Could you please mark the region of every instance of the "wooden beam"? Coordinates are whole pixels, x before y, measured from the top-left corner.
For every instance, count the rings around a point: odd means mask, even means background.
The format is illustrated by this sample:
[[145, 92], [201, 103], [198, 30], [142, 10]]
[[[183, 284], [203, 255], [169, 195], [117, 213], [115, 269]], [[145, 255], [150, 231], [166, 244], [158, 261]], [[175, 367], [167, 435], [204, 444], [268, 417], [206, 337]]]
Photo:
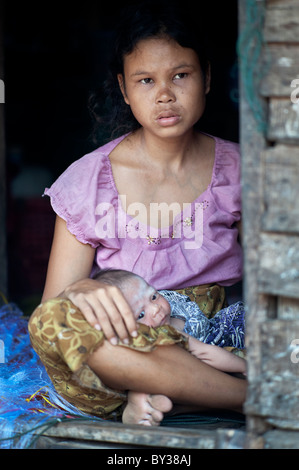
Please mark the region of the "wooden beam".
[[289, 98], [271, 98], [269, 104], [269, 118], [268, 137], [270, 141], [277, 141], [285, 143], [299, 145], [299, 101], [293, 101]]
[[293, 93], [295, 99], [299, 97], [298, 89], [299, 87], [299, 72], [298, 68], [299, 60], [299, 44], [267, 44], [264, 62], [264, 69], [260, 84], [260, 91], [263, 96], [268, 97], [284, 97], [290, 100]]
[[296, 299], [284, 297], [280, 296], [278, 299], [277, 311], [277, 315], [278, 319], [291, 320], [298, 320], [299, 318], [299, 299]]
[[261, 233], [259, 239], [260, 242], [259, 255], [258, 290], [260, 292], [294, 298], [299, 298], [299, 236], [284, 234]]
[[299, 449], [299, 433], [297, 432], [281, 430], [272, 430], [274, 431], [269, 431], [265, 433], [264, 438], [264, 443], [265, 449], [281, 449], [279, 450], [288, 449]]
[[123, 445], [128, 446], [159, 448], [159, 447], [181, 449], [214, 449], [216, 442], [216, 432], [202, 428], [202, 430], [173, 428], [160, 426], [161, 427], [148, 427], [145, 431], [144, 427], [136, 425], [124, 425], [121, 423], [114, 423], [110, 421], [96, 422], [92, 423], [89, 421], [70, 422], [65, 423], [61, 423], [43, 433], [43, 436], [53, 437], [66, 440], [67, 439], [77, 440], [79, 442], [91, 442], [103, 445], [104, 443], [109, 444], [114, 443], [115, 447]]
[[260, 352], [263, 358], [261, 374], [250, 385], [250, 401], [247, 402], [247, 411], [265, 417], [268, 422], [274, 424], [280, 422], [280, 426], [290, 429], [299, 430], [298, 420], [299, 414], [299, 391], [298, 387], [299, 369], [298, 365], [299, 361], [299, 320], [269, 320], [260, 324]]
[[267, 42], [299, 43], [299, 6], [298, 2], [284, 2], [285, 6], [282, 2], [272, 2], [272, 8], [267, 8], [266, 14], [264, 35]]
[[[239, 62], [240, 75], [239, 79], [240, 101], [240, 127], [242, 174], [242, 198], [243, 228], [244, 266], [244, 297], [246, 308], [246, 338], [248, 373], [248, 381], [250, 385], [259, 374], [261, 365], [259, 333], [259, 323], [263, 317], [261, 313], [257, 274], [259, 262], [259, 238], [261, 223], [262, 178], [260, 167], [261, 152], [266, 146], [266, 139], [259, 129], [259, 125], [253, 112], [246, 88], [249, 77], [246, 75], [250, 72], [246, 66], [247, 55], [240, 49]], [[262, 418], [252, 415], [249, 408], [248, 414], [246, 404], [247, 432], [248, 448], [256, 448], [263, 445], [260, 437], [264, 424]], [[239, 34], [240, 38], [249, 36], [252, 26], [247, 15], [246, 2], [239, 0]], [[257, 97], [266, 117], [266, 101], [257, 93]], [[249, 387], [246, 403], [252, 401], [251, 397], [252, 389]], [[254, 42], [254, 31], [252, 31], [253, 38]], [[256, 46], [253, 41], [252, 47]]]
[[276, 146], [270, 147], [262, 153], [263, 173], [263, 204], [262, 227], [262, 231], [278, 232], [299, 233], [299, 209], [298, 205], [299, 195], [299, 188], [298, 184], [299, 178], [299, 146], [292, 146], [277, 144]]

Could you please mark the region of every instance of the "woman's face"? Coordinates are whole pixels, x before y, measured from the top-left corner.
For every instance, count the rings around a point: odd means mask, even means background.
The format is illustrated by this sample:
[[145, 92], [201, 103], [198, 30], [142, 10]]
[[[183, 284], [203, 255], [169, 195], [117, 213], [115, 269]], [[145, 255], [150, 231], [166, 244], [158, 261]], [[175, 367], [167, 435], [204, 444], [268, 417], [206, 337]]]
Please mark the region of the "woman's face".
[[119, 74], [118, 79], [125, 102], [130, 106], [133, 114], [145, 131], [160, 137], [179, 137], [190, 131], [203, 114], [205, 106], [205, 97], [209, 90], [210, 84], [209, 73], [205, 80], [196, 52], [192, 49], [181, 47], [175, 40], [164, 38], [166, 39], [149, 39], [140, 41], [132, 53], [125, 56], [124, 63], [124, 75]]

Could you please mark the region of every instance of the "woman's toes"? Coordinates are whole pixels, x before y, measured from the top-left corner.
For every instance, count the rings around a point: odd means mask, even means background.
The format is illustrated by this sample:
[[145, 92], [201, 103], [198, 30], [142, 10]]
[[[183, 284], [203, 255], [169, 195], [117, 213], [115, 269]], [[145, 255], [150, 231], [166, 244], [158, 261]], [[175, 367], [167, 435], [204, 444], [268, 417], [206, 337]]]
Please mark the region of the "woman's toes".
[[163, 395], [151, 395], [135, 392], [128, 392], [128, 403], [123, 413], [122, 422], [128, 424], [141, 424], [147, 426], [159, 425], [163, 418], [165, 413], [171, 410], [173, 405], [170, 399]]

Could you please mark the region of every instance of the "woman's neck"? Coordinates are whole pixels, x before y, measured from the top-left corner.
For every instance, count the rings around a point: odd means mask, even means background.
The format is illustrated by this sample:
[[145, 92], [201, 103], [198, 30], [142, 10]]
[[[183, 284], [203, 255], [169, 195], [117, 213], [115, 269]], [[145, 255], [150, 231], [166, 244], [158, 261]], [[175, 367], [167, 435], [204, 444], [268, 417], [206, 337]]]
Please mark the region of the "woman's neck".
[[148, 133], [143, 129], [139, 129], [139, 144], [142, 151], [143, 155], [147, 162], [160, 168], [168, 168], [179, 169], [192, 157], [195, 150], [199, 146], [197, 146], [199, 135], [192, 128], [188, 134], [181, 137], [167, 139], [158, 137]]

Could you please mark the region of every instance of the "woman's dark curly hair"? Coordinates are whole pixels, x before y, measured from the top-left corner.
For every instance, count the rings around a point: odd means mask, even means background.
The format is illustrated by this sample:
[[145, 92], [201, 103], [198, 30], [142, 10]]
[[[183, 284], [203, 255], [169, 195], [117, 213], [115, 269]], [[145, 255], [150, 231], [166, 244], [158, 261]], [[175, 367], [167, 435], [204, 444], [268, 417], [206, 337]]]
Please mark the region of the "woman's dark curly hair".
[[106, 98], [105, 106], [108, 116], [103, 117], [103, 105], [97, 93], [91, 94], [89, 105], [91, 113], [95, 119], [94, 134], [94, 141], [98, 143], [97, 136], [103, 136], [103, 126], [108, 126], [109, 140], [138, 129], [140, 125], [132, 113], [130, 107], [125, 102], [120, 90], [117, 75], [123, 73], [124, 58], [134, 50], [139, 41], [151, 38], [157, 38], [166, 37], [174, 39], [181, 47], [192, 48], [198, 55], [204, 76], [208, 70], [209, 62], [206, 56], [203, 36], [199, 17], [195, 21], [187, 15], [186, 8], [179, 6], [183, 1], [178, 2], [166, 0], [147, 0], [126, 8], [121, 14], [121, 20], [115, 32], [115, 39], [108, 76], [104, 84], [104, 90]]

